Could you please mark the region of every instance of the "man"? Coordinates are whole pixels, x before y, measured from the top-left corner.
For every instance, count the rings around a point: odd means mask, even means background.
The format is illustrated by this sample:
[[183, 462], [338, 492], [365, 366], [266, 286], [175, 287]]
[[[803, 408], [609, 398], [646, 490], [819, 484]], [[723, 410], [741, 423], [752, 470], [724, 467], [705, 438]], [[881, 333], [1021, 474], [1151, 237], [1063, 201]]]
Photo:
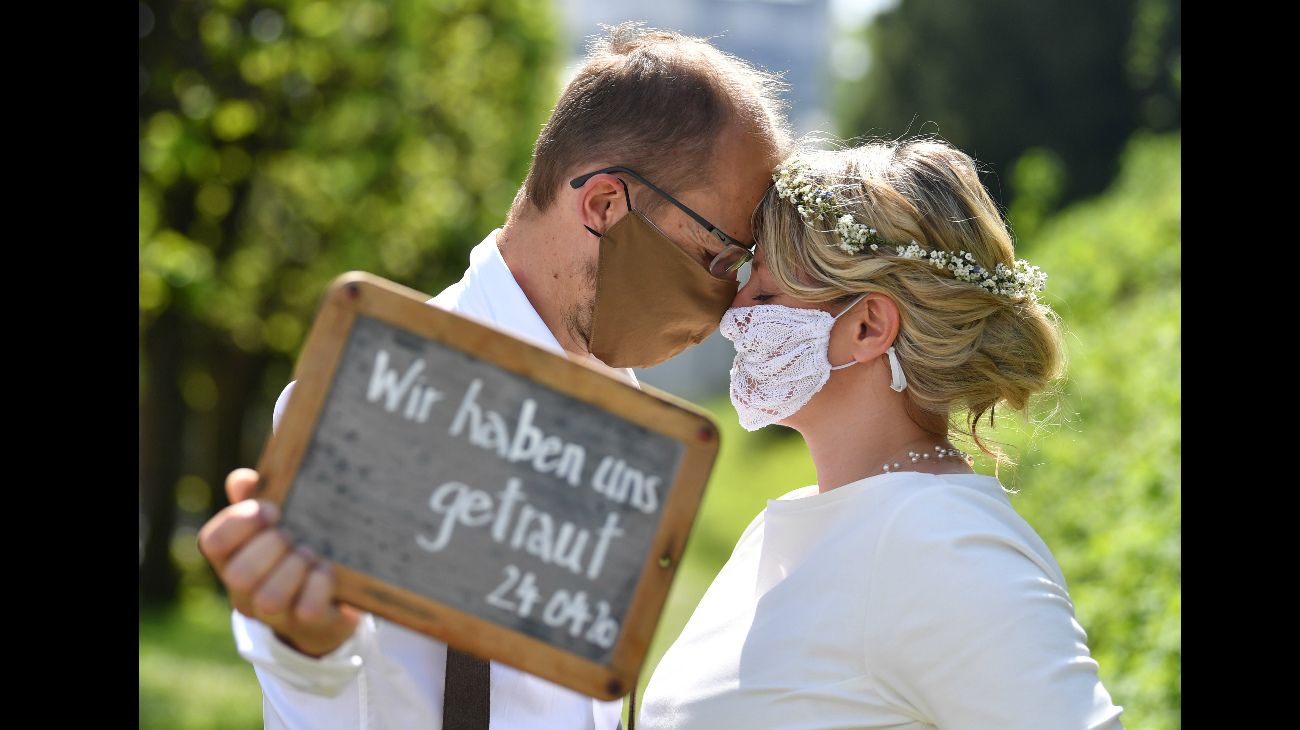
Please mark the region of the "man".
[[[565, 89], [536, 144], [532, 165], [502, 229], [493, 232], [472, 251], [465, 277], [429, 303], [487, 321], [537, 345], [591, 361], [634, 383], [630, 367], [653, 366], [712, 333], [736, 291], [735, 271], [752, 252], [750, 217], [789, 141], [774, 79], [699, 39], [623, 25], [592, 46], [585, 64]], [[230, 504], [202, 528], [198, 544], [230, 592], [237, 648], [254, 666], [263, 689], [265, 722], [268, 728], [430, 728], [462, 726], [457, 718], [488, 713], [492, 728], [613, 730], [618, 724], [620, 702], [601, 702], [504, 665], [490, 665], [447, 648], [445, 644], [332, 600], [334, 581], [326, 564], [273, 528], [279, 516], [274, 504], [250, 500], [258, 475], [241, 468], [227, 476]], [[276, 404], [277, 422], [292, 383]]]

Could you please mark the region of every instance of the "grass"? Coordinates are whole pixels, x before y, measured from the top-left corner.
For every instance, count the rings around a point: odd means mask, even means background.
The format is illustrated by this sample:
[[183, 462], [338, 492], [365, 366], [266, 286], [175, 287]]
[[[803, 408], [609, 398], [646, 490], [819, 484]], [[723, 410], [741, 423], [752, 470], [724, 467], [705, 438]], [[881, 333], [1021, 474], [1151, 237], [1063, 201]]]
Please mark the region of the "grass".
[[140, 729], [237, 730], [262, 727], [261, 692], [252, 667], [236, 653], [230, 626], [230, 611], [227, 601], [209, 585], [202, 585], [198, 579], [190, 577], [178, 607], [165, 611], [141, 611], [139, 626], [139, 696]]

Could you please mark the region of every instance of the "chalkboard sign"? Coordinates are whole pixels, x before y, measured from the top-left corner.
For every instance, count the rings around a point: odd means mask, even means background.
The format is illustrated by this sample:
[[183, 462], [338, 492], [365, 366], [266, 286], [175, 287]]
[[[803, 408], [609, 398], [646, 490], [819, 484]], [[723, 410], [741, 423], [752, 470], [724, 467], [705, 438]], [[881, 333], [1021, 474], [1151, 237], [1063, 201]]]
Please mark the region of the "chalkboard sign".
[[592, 696], [612, 700], [633, 688], [676, 569], [718, 448], [718, 432], [707, 415], [670, 396], [634, 387], [591, 366], [533, 346], [494, 328], [426, 304], [426, 296], [371, 275], [355, 272], [336, 279], [325, 298], [297, 366], [297, 384], [259, 464], [261, 495], [282, 505], [282, 527], [335, 565], [340, 599], [482, 657], [505, 663]]

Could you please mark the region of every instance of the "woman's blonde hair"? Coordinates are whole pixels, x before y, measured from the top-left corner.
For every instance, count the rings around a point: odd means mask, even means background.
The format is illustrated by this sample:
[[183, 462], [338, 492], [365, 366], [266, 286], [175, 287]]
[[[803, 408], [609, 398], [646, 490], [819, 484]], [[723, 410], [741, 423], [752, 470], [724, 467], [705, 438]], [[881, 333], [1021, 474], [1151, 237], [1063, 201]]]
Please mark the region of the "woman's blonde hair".
[[919, 139], [899, 142], [875, 141], [853, 148], [828, 151], [806, 149], [796, 154], [809, 178], [834, 195], [837, 216], [852, 215], [856, 222], [871, 226], [887, 244], [874, 252], [866, 248], [854, 254], [843, 249], [832, 219], [808, 226], [792, 203], [781, 198], [775, 186], [767, 192], [755, 213], [754, 233], [765, 254], [766, 266], [780, 288], [800, 300], [823, 302], [879, 291], [897, 303], [901, 326], [894, 346], [909, 385], [904, 393], [914, 407], [949, 419], [964, 411], [967, 433], [980, 449], [1003, 462], [1006, 456], [990, 450], [980, 439], [976, 428], [985, 412], [991, 425], [1000, 402], [1027, 414], [1030, 397], [1048, 387], [1065, 369], [1057, 317], [1048, 306], [1029, 296], [1006, 297], [954, 278], [950, 272], [925, 261], [893, 255], [913, 240], [927, 251], [969, 252], [983, 269], [991, 271], [1000, 263], [1013, 268], [1015, 259], [1012, 237], [996, 205], [979, 179], [974, 159], [940, 140]]

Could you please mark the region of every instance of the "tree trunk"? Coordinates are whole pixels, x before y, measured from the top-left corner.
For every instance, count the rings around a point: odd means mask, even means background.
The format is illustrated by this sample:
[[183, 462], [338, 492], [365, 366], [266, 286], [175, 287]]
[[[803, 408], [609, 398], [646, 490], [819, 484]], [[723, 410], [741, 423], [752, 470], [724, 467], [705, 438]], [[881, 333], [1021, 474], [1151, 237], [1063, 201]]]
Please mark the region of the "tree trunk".
[[143, 554], [139, 570], [140, 600], [142, 604], [168, 604], [175, 601], [178, 591], [179, 573], [171, 555], [170, 545], [176, 521], [175, 489], [180, 473], [186, 410], [180, 389], [183, 323], [174, 308], [162, 313], [144, 335], [144, 351], [148, 372], [147, 392], [141, 412], [140, 488], [141, 507], [148, 525]]
[[[212, 515], [228, 505], [224, 485], [226, 474], [238, 467], [255, 467], [260, 452], [246, 453], [244, 432], [248, 409], [258, 395], [269, 359], [265, 353], [250, 353], [240, 349], [219, 333], [214, 333], [210, 363], [220, 363], [211, 370], [217, 385], [218, 399], [215, 411], [215, 440], [209, 480], [212, 489], [211, 510]], [[265, 426], [268, 433], [270, 426], [269, 421]]]

